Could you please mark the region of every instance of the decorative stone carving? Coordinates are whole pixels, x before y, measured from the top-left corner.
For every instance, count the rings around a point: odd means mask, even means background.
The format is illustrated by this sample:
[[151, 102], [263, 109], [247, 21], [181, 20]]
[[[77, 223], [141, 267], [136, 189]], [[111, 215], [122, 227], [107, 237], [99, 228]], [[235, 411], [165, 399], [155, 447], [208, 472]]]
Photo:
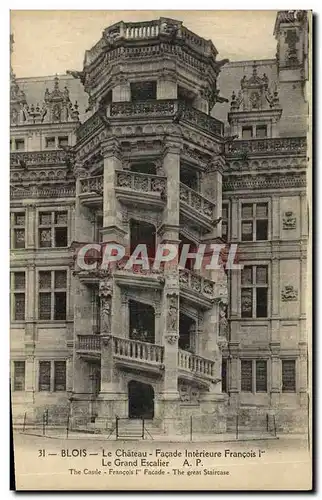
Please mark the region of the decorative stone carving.
[[200, 391], [197, 387], [191, 386], [184, 384], [180, 384], [178, 387], [181, 402], [189, 404], [199, 404], [200, 398]]
[[179, 337], [177, 336], [179, 335], [167, 335], [166, 338], [167, 342], [171, 345], [174, 345], [177, 341]]
[[256, 62], [254, 62], [252, 74], [250, 78], [248, 78], [244, 75], [240, 83], [241, 88], [236, 96], [235, 92], [232, 93], [230, 111], [231, 113], [243, 111], [254, 111], [273, 108], [275, 109], [279, 108], [279, 101], [276, 83], [273, 84], [274, 89], [272, 92], [269, 88], [269, 81], [267, 76], [264, 72], [262, 77], [258, 76]]
[[223, 303], [220, 303], [219, 308], [219, 336], [228, 339], [228, 334], [229, 326], [227, 318], [227, 304]]
[[102, 328], [102, 332], [107, 333], [111, 333], [111, 316], [112, 298], [113, 288], [112, 280], [109, 276], [108, 278], [101, 280], [99, 284], [99, 296], [101, 300], [101, 310], [102, 322], [101, 326]]
[[228, 176], [223, 180], [223, 191], [235, 191], [239, 189], [248, 189], [252, 190], [257, 189], [269, 189], [294, 187], [306, 187], [306, 175], [301, 173], [296, 174], [291, 172], [287, 173], [280, 173], [256, 175]]
[[167, 296], [168, 306], [167, 311], [168, 309], [167, 322], [167, 330], [170, 331], [177, 331], [178, 327], [178, 296], [176, 293], [172, 293]]
[[292, 285], [285, 285], [282, 290], [281, 293], [282, 300], [283, 302], [290, 301], [297, 301], [298, 297], [298, 290]]
[[290, 211], [286, 211], [288, 212], [284, 212], [283, 217], [283, 230], [291, 230], [296, 229], [296, 218], [294, 212]]

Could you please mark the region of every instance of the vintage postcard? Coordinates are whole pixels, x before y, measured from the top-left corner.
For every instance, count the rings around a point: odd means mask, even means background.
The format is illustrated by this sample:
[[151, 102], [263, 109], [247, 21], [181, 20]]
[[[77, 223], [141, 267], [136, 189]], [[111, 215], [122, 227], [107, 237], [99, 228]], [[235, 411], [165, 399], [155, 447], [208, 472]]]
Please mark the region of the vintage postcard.
[[16, 489], [27, 490], [306, 490], [312, 489], [311, 302], [310, 270], [311, 154], [312, 11], [11, 11], [10, 129], [11, 393]]

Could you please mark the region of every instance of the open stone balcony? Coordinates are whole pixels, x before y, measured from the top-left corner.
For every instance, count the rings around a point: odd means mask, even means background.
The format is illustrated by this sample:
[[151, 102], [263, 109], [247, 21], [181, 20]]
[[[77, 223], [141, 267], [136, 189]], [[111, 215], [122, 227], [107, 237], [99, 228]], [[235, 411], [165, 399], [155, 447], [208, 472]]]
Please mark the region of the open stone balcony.
[[213, 228], [212, 224], [215, 218], [215, 211], [216, 203], [203, 196], [202, 194], [194, 190], [182, 183], [180, 183], [180, 210], [186, 220], [199, 228], [202, 227], [205, 231], [209, 231]]
[[[222, 137], [224, 130], [224, 123], [205, 113], [177, 99], [171, 99], [161, 100], [131, 101], [110, 103], [107, 107], [107, 118], [110, 120], [111, 124], [116, 126], [121, 124], [134, 122], [137, 125], [141, 125], [165, 122], [171, 124], [175, 117], [182, 125], [186, 124], [197, 128], [209, 135]], [[104, 128], [102, 119], [97, 112], [78, 127], [76, 133], [78, 141], [86, 140], [95, 135]]]
[[[109, 345], [112, 350], [114, 362], [121, 367], [134, 369], [148, 367], [153, 371], [161, 372], [164, 368], [164, 346], [127, 338], [123, 338], [112, 336], [105, 337], [98, 335], [78, 335], [76, 350], [79, 355], [85, 359], [100, 358], [101, 355], [102, 343], [106, 341], [111, 341]], [[206, 382], [216, 382], [215, 377], [215, 361], [194, 354], [179, 348], [177, 361], [178, 365], [178, 374], [181, 378], [189, 380], [195, 380], [202, 379]]]
[[155, 207], [163, 208], [166, 197], [166, 187], [167, 181], [166, 177], [156, 175], [119, 170], [120, 171], [116, 171], [115, 190], [117, 198], [123, 203], [131, 205], [134, 203], [143, 206], [151, 207], [151, 205]]
[[207, 308], [216, 297], [217, 299], [217, 288], [215, 282], [189, 270], [185, 269], [181, 269], [179, 272], [179, 278], [180, 292], [184, 296], [189, 300], [201, 304]]
[[183, 101], [175, 99], [167, 100], [152, 100], [128, 102], [119, 102], [111, 103], [108, 109], [108, 113], [111, 119], [115, 119], [115, 121], [124, 120], [130, 121], [133, 117], [138, 124], [141, 118], [143, 120], [147, 118], [151, 119], [156, 118], [159, 120], [165, 118], [173, 119], [174, 117], [182, 123], [187, 123], [196, 127], [209, 134], [219, 136], [223, 136], [223, 123], [207, 114], [193, 107], [188, 105]]

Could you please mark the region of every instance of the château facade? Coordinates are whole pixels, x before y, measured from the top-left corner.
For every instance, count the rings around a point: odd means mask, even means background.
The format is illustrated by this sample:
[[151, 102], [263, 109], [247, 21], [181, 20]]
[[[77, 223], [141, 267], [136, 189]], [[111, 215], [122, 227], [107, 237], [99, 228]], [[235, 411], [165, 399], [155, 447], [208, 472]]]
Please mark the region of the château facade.
[[[10, 117], [11, 122], [10, 165], [11, 199], [11, 380], [13, 416], [28, 412], [36, 417], [48, 408], [53, 423], [70, 416], [75, 425], [107, 426], [119, 417], [167, 422], [168, 432], [184, 430], [191, 415], [205, 432], [226, 432], [238, 414], [242, 422], [251, 427], [268, 415], [274, 415], [278, 431], [306, 429], [308, 409], [306, 299], [308, 220], [306, 191], [308, 108], [308, 21], [305, 11], [279, 11], [274, 29], [277, 46], [276, 59], [253, 61], [221, 61], [213, 43], [193, 33], [179, 21], [167, 18], [137, 23], [120, 22], [105, 29], [99, 41], [85, 53], [83, 71], [69, 71], [63, 76], [17, 79], [11, 70]], [[183, 269], [165, 265], [156, 273], [138, 266], [130, 270], [124, 269], [127, 255], [110, 270], [79, 268], [75, 256], [82, 244], [116, 242], [128, 248], [128, 256], [138, 244], [146, 244], [152, 262], [158, 243], [189, 244], [193, 253], [199, 244], [237, 244], [239, 269], [194, 270], [192, 257]]]

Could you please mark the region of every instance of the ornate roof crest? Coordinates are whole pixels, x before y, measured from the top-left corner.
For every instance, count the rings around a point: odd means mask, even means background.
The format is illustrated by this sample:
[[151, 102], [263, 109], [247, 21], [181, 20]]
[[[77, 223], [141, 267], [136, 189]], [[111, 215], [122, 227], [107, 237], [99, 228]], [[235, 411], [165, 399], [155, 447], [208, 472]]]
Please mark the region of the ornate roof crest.
[[233, 91], [231, 99], [231, 112], [242, 111], [261, 111], [267, 109], [280, 109], [277, 87], [275, 83], [272, 90], [270, 90], [269, 85], [269, 79], [265, 73], [261, 76], [258, 75], [257, 66], [256, 62], [254, 61], [252, 74], [248, 79], [245, 74], [240, 83], [241, 88], [237, 95]]

